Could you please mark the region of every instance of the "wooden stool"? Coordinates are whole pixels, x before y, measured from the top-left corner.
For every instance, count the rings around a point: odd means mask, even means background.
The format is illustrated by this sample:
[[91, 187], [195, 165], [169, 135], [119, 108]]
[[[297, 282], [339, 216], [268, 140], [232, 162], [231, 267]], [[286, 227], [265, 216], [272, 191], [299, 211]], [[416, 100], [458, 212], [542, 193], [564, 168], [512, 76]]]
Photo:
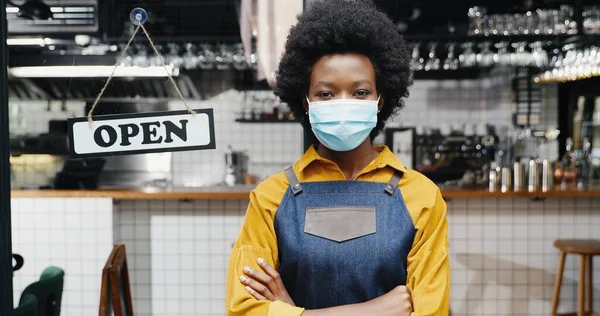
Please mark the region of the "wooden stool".
[[559, 299], [566, 254], [574, 254], [579, 255], [580, 259], [579, 270], [578, 295], [578, 311], [575, 313], [559, 314], [563, 315], [586, 316], [584, 315], [600, 316], [600, 314], [593, 312], [593, 269], [592, 258], [596, 255], [600, 255], [600, 240], [595, 240], [575, 239], [573, 240], [556, 240], [553, 245], [560, 250], [560, 256], [558, 268], [556, 276], [554, 292], [552, 304], [552, 316], [556, 316]]

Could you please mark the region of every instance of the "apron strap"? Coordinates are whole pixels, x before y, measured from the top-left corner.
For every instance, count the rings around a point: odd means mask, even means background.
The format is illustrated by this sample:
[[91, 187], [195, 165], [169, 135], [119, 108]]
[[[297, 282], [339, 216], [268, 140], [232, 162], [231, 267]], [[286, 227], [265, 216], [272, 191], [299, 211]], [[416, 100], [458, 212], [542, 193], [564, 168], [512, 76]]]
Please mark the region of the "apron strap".
[[292, 165], [285, 170], [285, 174], [289, 183], [291, 189], [293, 194], [296, 195], [302, 192], [302, 187], [294, 171]]
[[385, 190], [388, 194], [393, 195], [395, 190], [399, 183], [399, 182], [403, 175], [403, 172], [396, 170], [395, 171], [392, 177], [389, 181], [385, 188]]

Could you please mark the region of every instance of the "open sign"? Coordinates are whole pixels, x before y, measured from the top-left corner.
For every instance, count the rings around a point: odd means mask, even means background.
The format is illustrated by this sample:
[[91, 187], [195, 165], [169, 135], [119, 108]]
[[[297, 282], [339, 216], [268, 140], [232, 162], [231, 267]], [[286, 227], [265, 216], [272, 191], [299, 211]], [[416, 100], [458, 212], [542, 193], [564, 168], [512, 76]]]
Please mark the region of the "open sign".
[[103, 156], [196, 150], [215, 149], [214, 118], [212, 109], [197, 109], [194, 116], [187, 111], [150, 112], [118, 115], [105, 115], [95, 116], [91, 127], [86, 117], [68, 118], [69, 145], [72, 157], [77, 158]]

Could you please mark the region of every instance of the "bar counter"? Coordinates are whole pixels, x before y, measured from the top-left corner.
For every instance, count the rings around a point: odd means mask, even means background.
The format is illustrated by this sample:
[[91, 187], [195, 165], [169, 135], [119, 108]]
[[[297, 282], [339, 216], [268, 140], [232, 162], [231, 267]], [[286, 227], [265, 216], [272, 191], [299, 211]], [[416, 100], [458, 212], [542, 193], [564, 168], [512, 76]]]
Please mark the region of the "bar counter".
[[[71, 198], [111, 198], [117, 200], [142, 200], [234, 200], [247, 199], [254, 185], [230, 187], [223, 186], [209, 187], [198, 187], [190, 188], [186, 187], [165, 189], [109, 189], [87, 190], [15, 190], [11, 191], [11, 196], [17, 198]], [[522, 191], [518, 192], [491, 192], [481, 189], [469, 189], [449, 188], [441, 187], [442, 194], [446, 199], [461, 198], [496, 198], [501, 197], [514, 198], [518, 197], [525, 198], [572, 198], [576, 197], [585, 198], [591, 198], [600, 197], [600, 187], [595, 187], [588, 190], [563, 190], [557, 189], [546, 192], [539, 191], [535, 192]]]
[[[99, 190], [12, 190], [11, 209], [14, 252], [23, 255], [26, 265], [14, 275], [15, 297], [19, 296], [26, 286], [39, 278], [39, 271], [51, 265], [64, 267], [69, 277], [65, 279], [65, 292], [70, 299], [63, 301], [64, 316], [90, 315], [98, 311], [97, 301], [104, 264], [113, 244], [126, 244], [134, 304], [137, 316], [170, 315], [184, 309], [202, 311], [201, 315], [225, 315], [224, 307], [226, 276], [231, 247], [238, 235], [248, 206], [252, 185], [231, 187], [175, 188], [164, 190], [103, 189]], [[552, 293], [559, 256], [552, 243], [557, 239], [600, 238], [600, 187], [585, 191], [517, 192], [505, 193], [442, 187], [443, 196], [449, 201], [447, 214], [450, 249], [452, 312], [457, 315], [483, 315], [492, 311], [497, 315], [550, 315]], [[577, 261], [570, 259], [565, 269], [563, 293], [577, 293]], [[576, 310], [576, 299], [567, 297], [560, 304], [564, 310]], [[594, 284], [600, 284], [600, 273], [594, 273]]]

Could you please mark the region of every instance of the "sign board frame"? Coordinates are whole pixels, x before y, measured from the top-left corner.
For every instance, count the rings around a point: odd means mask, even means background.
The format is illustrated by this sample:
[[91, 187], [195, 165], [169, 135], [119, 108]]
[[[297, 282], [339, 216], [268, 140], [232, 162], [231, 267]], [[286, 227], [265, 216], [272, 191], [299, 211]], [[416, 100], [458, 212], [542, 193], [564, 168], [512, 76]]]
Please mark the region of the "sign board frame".
[[[206, 109], [195, 109], [195, 115], [207, 115], [208, 119], [209, 143], [204, 145], [163, 147], [159, 148], [135, 150], [111, 151], [95, 153], [86, 153], [80, 154], [75, 151], [74, 132], [74, 125], [83, 122], [88, 125], [88, 117], [82, 117], [68, 118], [67, 121], [69, 149], [72, 158], [80, 158], [99, 157], [129, 155], [168, 152], [172, 152], [216, 149], [215, 131], [214, 116], [214, 112], [212, 108]], [[121, 114], [114, 114], [94, 116], [92, 124], [98, 124], [103, 121], [108, 121], [123, 120], [141, 118], [158, 118], [168, 116], [192, 116], [187, 110], [178, 110], [176, 111], [167, 111], [145, 112]], [[95, 128], [93, 126], [89, 128]]]

